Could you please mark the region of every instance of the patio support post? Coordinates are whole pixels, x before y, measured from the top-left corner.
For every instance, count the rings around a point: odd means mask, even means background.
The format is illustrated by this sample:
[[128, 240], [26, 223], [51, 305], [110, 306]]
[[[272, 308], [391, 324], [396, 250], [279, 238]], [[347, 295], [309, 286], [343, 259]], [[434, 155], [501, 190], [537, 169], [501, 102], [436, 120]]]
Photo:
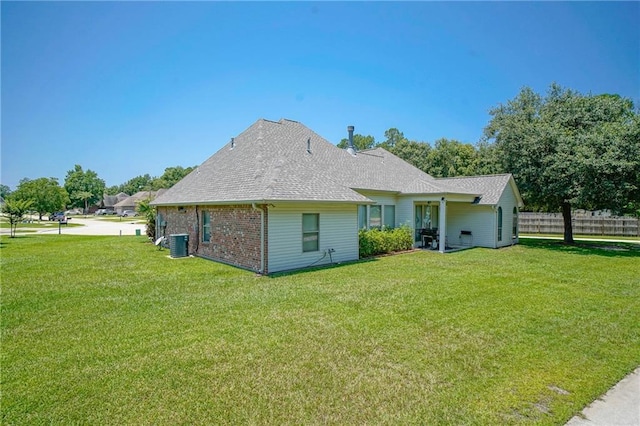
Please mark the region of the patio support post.
[[442, 197], [439, 206], [439, 226], [438, 224], [439, 232], [439, 252], [444, 253], [446, 246], [446, 201], [444, 197]]

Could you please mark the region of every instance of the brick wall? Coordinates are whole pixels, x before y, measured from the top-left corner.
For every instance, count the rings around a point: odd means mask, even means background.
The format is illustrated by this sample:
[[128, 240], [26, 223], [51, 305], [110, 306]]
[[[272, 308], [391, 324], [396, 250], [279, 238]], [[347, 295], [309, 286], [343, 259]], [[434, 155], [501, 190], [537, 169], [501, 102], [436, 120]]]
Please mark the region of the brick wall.
[[[255, 271], [259, 271], [261, 266], [261, 211], [253, 209], [251, 205], [230, 205], [228, 206], [215, 206], [159, 207], [158, 211], [167, 223], [166, 232], [167, 239], [172, 234], [189, 234], [189, 254], [195, 254], [208, 258]], [[201, 223], [203, 211], [209, 211], [211, 219], [211, 241], [202, 241], [201, 232]], [[264, 214], [265, 234], [264, 273], [268, 272], [267, 261], [268, 257], [267, 248], [267, 220], [268, 210]], [[266, 206], [262, 206], [266, 211]]]

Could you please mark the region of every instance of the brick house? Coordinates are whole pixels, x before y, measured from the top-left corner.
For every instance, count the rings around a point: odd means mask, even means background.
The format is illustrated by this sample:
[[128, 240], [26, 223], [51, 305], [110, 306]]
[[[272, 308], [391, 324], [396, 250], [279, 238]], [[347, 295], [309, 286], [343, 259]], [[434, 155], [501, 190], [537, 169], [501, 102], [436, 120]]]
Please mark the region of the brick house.
[[[358, 230], [362, 228], [407, 225], [413, 228], [416, 246], [444, 251], [461, 246], [501, 247], [518, 243], [517, 217], [522, 200], [511, 174], [443, 179], [436, 179], [381, 148], [356, 152], [352, 145], [346, 150], [338, 148], [299, 122], [283, 119], [277, 122], [260, 119], [226, 145], [187, 176], [152, 202], [158, 212], [157, 235], [189, 234], [188, 253], [265, 274], [311, 266], [358, 259]], [[348, 130], [351, 142], [354, 128], [350, 126]]]

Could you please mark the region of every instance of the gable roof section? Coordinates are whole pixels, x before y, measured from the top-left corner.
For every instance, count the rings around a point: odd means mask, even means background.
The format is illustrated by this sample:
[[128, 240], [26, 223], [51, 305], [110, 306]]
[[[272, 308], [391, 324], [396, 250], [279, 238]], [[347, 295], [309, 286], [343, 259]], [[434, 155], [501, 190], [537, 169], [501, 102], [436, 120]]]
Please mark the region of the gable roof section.
[[482, 194], [478, 204], [482, 205], [496, 205], [499, 201], [504, 191], [508, 185], [511, 185], [519, 206], [523, 206], [523, 202], [514, 180], [511, 174], [500, 174], [496, 175], [491, 175], [464, 177], [445, 178], [437, 179], [439, 183], [455, 186], [461, 189]]
[[367, 203], [372, 201], [357, 190], [385, 191], [400, 194], [428, 194], [451, 193], [477, 195], [475, 188], [464, 188], [448, 181], [434, 178], [385, 150], [378, 148], [358, 152], [355, 156], [329, 142], [299, 122], [283, 119], [278, 122], [260, 119], [228, 143], [165, 193], [154, 200], [152, 205], [193, 205], [198, 204], [263, 203], [273, 201], [309, 201]]
[[125, 207], [136, 206], [140, 201], [147, 199], [153, 199], [161, 195], [167, 191], [166, 189], [160, 189], [157, 191], [140, 191], [134, 194], [135, 195], [128, 196], [115, 204], [114, 207], [120, 207], [118, 208]]

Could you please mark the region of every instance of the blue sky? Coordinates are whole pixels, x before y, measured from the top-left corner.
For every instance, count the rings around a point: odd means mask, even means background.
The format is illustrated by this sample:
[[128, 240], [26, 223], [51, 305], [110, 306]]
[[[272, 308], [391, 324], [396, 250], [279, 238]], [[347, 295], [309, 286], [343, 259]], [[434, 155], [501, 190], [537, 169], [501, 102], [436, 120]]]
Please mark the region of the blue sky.
[[97, 172], [108, 186], [121, 184], [140, 174], [161, 175], [166, 167], [198, 165], [258, 119], [294, 118], [335, 144], [345, 137], [347, 124], [356, 126], [356, 132], [384, 140], [384, 130], [396, 126], [410, 139], [429, 142], [445, 137], [475, 144], [489, 120], [489, 109], [516, 96], [524, 85], [544, 94], [552, 82], [585, 93], [616, 93], [640, 102], [640, 2], [587, 2], [502, 3], [378, 2], [269, 3], [205, 2], [2, 2], [1, 7], [1, 182], [14, 189], [21, 178], [57, 177], [62, 185], [66, 172], [77, 164]]

